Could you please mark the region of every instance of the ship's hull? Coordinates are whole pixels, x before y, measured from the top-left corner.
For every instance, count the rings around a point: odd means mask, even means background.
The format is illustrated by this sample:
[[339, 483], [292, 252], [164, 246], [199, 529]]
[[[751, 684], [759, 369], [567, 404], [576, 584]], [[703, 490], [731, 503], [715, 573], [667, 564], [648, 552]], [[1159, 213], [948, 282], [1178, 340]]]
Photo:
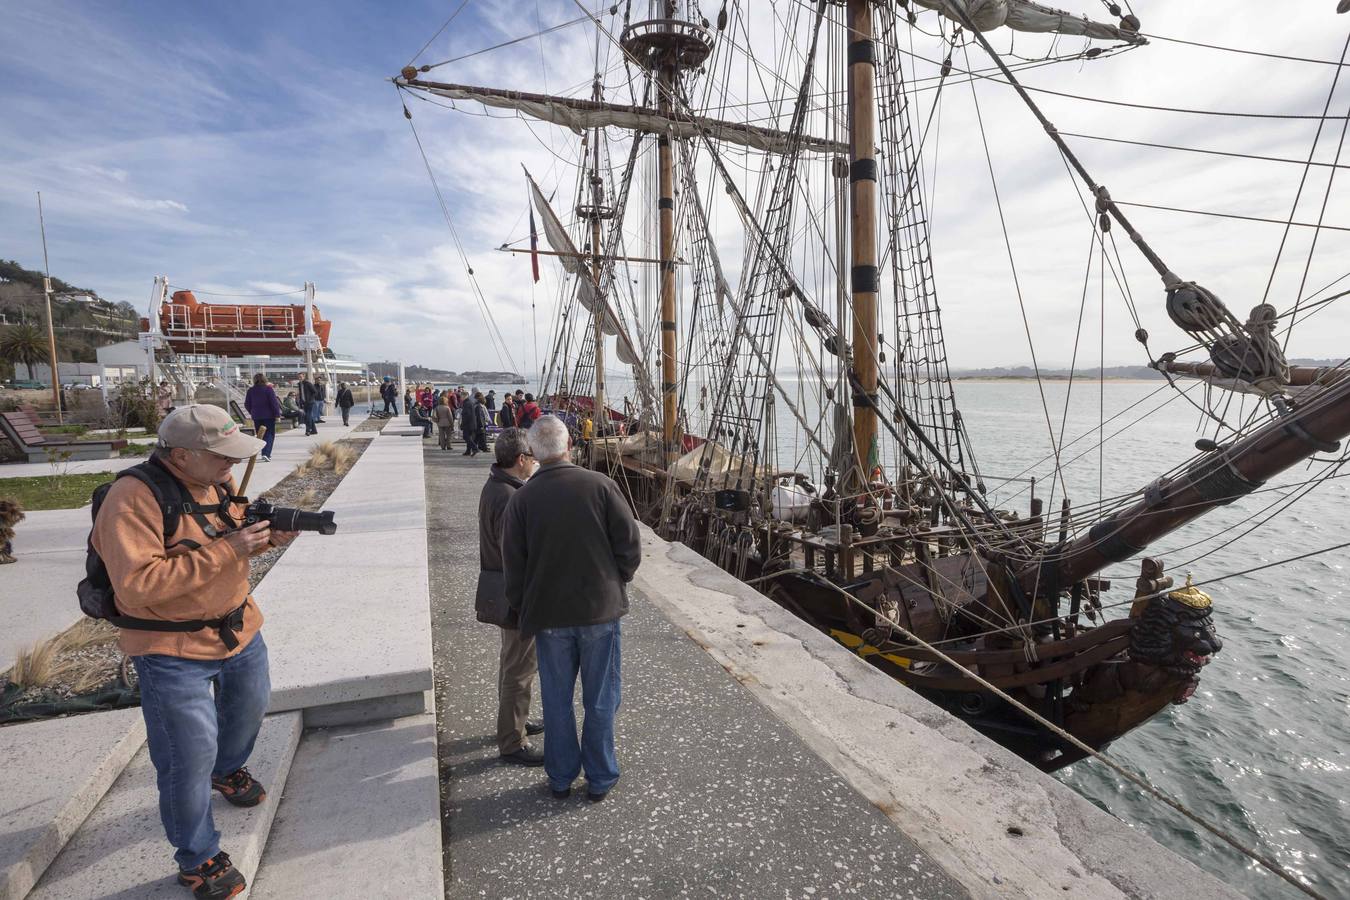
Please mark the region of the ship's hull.
[[[922, 563], [900, 545], [864, 544], [846, 548], [779, 522], [737, 527], [738, 540], [715, 515], [699, 511], [686, 517], [677, 538], [740, 578], [753, 581], [773, 601], [990, 738], [1048, 772], [1083, 758], [1084, 753], [969, 677], [972, 671], [1093, 749], [1100, 749], [1191, 693], [1207, 655], [1182, 660], [1183, 648], [1174, 648], [1169, 658], [1137, 659], [1134, 630], [1152, 608], [1143, 602], [1134, 616], [1097, 625], [1075, 615], [1071, 634], [1044, 629], [1018, 636], [980, 634], [980, 629], [940, 609], [968, 605], [985, 593], [984, 564], [969, 554], [945, 553], [938, 541], [924, 543]], [[646, 524], [669, 531], [666, 473], [657, 463], [620, 456], [614, 440], [597, 447], [590, 464], [621, 481]], [[959, 664], [953, 666], [906, 640], [887, 623], [897, 624], [922, 640], [938, 645]], [[863, 570], [845, 577], [845, 550]], [[685, 486], [675, 484], [676, 507], [687, 494]], [[936, 577], [948, 585], [937, 586], [941, 607], [928, 580]], [[1167, 631], [1165, 626], [1144, 628], [1151, 634]], [[783, 541], [796, 545], [785, 556]]]

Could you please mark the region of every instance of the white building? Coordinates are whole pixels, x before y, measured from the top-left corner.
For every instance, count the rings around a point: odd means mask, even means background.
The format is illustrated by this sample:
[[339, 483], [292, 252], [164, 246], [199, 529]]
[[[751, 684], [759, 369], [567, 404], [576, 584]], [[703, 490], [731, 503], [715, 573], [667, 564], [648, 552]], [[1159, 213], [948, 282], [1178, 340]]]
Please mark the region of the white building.
[[[255, 374], [262, 373], [270, 381], [277, 383], [298, 381], [300, 374], [306, 371], [304, 356], [246, 356], [226, 360], [228, 375], [236, 379], [250, 382]], [[366, 364], [349, 355], [335, 354], [328, 358], [327, 366], [337, 381], [356, 381], [369, 377]], [[316, 363], [314, 367], [316, 372], [322, 372], [322, 367]]]
[[[99, 386], [102, 378], [102, 367], [95, 363], [58, 362], [58, 370], [60, 378], [59, 383], [64, 386], [78, 384], [93, 386]], [[33, 379], [44, 384], [52, 384], [50, 365], [45, 363], [35, 363], [32, 367]]]

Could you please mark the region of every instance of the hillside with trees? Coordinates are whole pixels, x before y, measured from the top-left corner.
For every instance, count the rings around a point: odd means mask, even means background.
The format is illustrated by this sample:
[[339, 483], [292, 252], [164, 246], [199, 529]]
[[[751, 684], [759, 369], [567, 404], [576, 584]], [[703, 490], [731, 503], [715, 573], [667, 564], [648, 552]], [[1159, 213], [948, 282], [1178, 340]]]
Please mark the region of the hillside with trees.
[[[139, 329], [137, 310], [129, 303], [104, 300], [95, 291], [75, 286], [57, 277], [52, 277], [52, 314], [59, 360], [63, 362], [94, 362], [96, 349], [104, 345], [135, 338]], [[42, 351], [38, 362], [46, 362], [46, 315], [41, 271], [27, 269], [16, 261], [0, 259], [0, 347], [10, 350], [0, 360], [0, 378], [15, 377], [15, 362], [19, 362], [19, 376], [26, 377], [22, 348], [31, 344], [32, 329], [39, 331]]]

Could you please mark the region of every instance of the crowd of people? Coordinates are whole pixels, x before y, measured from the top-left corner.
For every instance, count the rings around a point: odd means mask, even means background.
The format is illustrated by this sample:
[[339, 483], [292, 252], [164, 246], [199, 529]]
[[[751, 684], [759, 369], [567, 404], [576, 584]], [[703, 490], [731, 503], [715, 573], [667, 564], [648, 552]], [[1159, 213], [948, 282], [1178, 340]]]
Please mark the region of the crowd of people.
[[[492, 430], [514, 428], [527, 429], [544, 414], [533, 394], [520, 390], [505, 393], [499, 409], [495, 388], [485, 392], [466, 389], [463, 385], [443, 390], [431, 384], [410, 384], [403, 392], [402, 403], [411, 424], [422, 428], [424, 439], [437, 434], [439, 449], [451, 450], [457, 431], [465, 447], [462, 455], [473, 456], [488, 450], [488, 437]], [[386, 377], [379, 390], [385, 414], [396, 415], [399, 409], [398, 388], [392, 378]]]

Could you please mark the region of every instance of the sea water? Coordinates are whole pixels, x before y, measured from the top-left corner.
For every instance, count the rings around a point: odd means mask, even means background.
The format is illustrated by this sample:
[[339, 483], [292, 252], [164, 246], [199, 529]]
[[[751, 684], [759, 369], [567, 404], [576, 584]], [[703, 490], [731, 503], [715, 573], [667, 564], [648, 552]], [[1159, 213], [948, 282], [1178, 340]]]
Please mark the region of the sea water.
[[[1209, 592], [1223, 649], [1202, 672], [1200, 688], [1186, 704], [1174, 705], [1109, 747], [1109, 756], [1246, 844], [1272, 857], [1327, 896], [1350, 896], [1350, 685], [1344, 655], [1350, 648], [1349, 548], [1235, 577], [1224, 576], [1347, 541], [1350, 478], [1331, 478], [1284, 510], [1296, 486], [1325, 471], [1317, 464], [1296, 466], [1258, 492], [1212, 512], [1148, 547], [1147, 555], [1161, 559], [1179, 587], [1189, 572]], [[1053, 529], [1065, 490], [1074, 509], [1136, 490], [1196, 455], [1195, 439], [1214, 436], [1214, 424], [1191, 403], [1205, 405], [1204, 388], [1191, 381], [1186, 396], [1162, 382], [958, 382], [956, 394], [992, 504], [1028, 514], [1031, 476]], [[1252, 897], [1299, 896], [1292, 888], [1094, 760], [1062, 769], [1057, 777], [1096, 804]], [[779, 462], [810, 457], [795, 420], [778, 409]], [[1139, 574], [1138, 561], [1108, 568], [1112, 586], [1103, 603], [1128, 602]], [[1254, 402], [1216, 393], [1209, 402], [1227, 421], [1240, 422]], [[609, 391], [616, 398], [632, 385], [613, 374]], [[801, 407], [809, 422], [820, 420], [809, 399]], [[480, 385], [502, 394], [518, 385]]]
[[[1248, 845], [1272, 857], [1327, 896], [1350, 896], [1350, 685], [1345, 662], [1350, 614], [1349, 547], [1203, 586], [1214, 599], [1213, 618], [1225, 647], [1202, 672], [1200, 688], [1187, 704], [1172, 707], [1111, 745], [1108, 755]], [[1213, 424], [1176, 391], [1160, 383], [1081, 382], [1045, 384], [1045, 403], [1035, 382], [957, 383], [957, 397], [989, 486], [1051, 455], [1032, 470], [1041, 476], [1037, 489], [1053, 522], [1064, 485], [1049, 503], [1054, 464], [1046, 412], [1056, 436], [1064, 423], [1065, 443], [1089, 435], [1060, 452], [1071, 502], [1085, 505], [1098, 499], [1099, 482], [1106, 497], [1142, 488], [1154, 478], [1195, 455], [1194, 440], [1214, 433]], [[1345, 515], [1350, 506], [1350, 480], [1332, 478], [1282, 511], [1292, 489], [1265, 490], [1220, 508], [1167, 536], [1146, 550], [1181, 584], [1188, 572], [1203, 582], [1347, 541]], [[1094, 760], [1067, 767], [1057, 776], [1089, 799], [1253, 897], [1299, 895], [1294, 890]], [[1103, 602], [1129, 598], [1138, 563], [1112, 566], [1113, 586]], [[1265, 487], [1304, 483], [1326, 469], [1318, 463], [1296, 466]], [[1241, 421], [1241, 404], [1217, 393], [1211, 402], [1226, 420]], [[1095, 450], [1100, 420], [1132, 409], [1106, 426], [1103, 453]], [[1027, 485], [1014, 483], [1000, 487], [995, 496], [1006, 500]], [[1203, 389], [1192, 387], [1188, 396], [1203, 404]], [[1008, 504], [1026, 510], [1025, 493]]]

